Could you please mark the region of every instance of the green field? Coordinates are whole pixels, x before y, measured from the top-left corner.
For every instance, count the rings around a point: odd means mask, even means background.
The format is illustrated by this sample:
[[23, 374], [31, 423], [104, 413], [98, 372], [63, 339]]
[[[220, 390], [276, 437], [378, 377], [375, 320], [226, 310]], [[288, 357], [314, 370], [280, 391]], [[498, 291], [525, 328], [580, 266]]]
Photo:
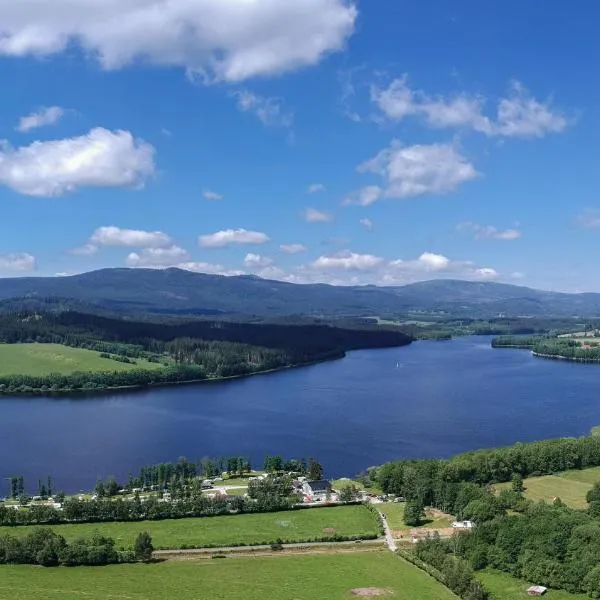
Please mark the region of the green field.
[[386, 551], [336, 554], [244, 558], [240, 557], [212, 560], [169, 561], [150, 565], [127, 565], [46, 569], [26, 566], [0, 566], [0, 597], [21, 600], [40, 598], [47, 600], [163, 600], [173, 598], [180, 600], [195, 600], [207, 598], [214, 600], [263, 600], [271, 598], [278, 600], [347, 600], [360, 597], [352, 593], [353, 589], [376, 588], [395, 600], [451, 600], [457, 598], [432, 578], [406, 562]]
[[[377, 506], [386, 516], [389, 525], [392, 531], [401, 531], [415, 529], [406, 525], [403, 520], [404, 517], [405, 503], [384, 503]], [[438, 529], [450, 527], [450, 520], [446, 517], [438, 517], [434, 518], [427, 518], [420, 527], [423, 528]]]
[[[527, 597], [526, 590], [531, 584], [501, 572], [490, 570], [486, 570], [477, 573], [477, 577], [492, 594], [495, 600], [522, 600]], [[589, 596], [581, 594], [574, 594], [561, 590], [550, 590], [543, 596], [549, 600], [580, 600], [589, 599]]]
[[23, 375], [40, 376], [52, 374], [58, 374], [67, 375], [75, 372], [124, 371], [135, 369], [162, 369], [162, 364], [148, 362], [137, 358], [137, 364], [128, 364], [105, 358], [101, 358], [99, 352], [56, 344], [30, 343], [32, 344], [0, 344], [0, 376], [9, 375]]
[[[152, 536], [155, 549], [193, 548], [237, 545], [268, 544], [280, 538], [284, 541], [302, 541], [331, 536], [333, 533], [346, 536], [365, 536], [379, 533], [376, 518], [368, 509], [360, 505], [308, 509], [271, 513], [251, 514], [170, 520], [137, 522], [120, 522], [55, 525], [51, 528], [69, 540], [79, 537], [89, 537], [96, 531], [115, 539], [118, 547], [131, 548], [136, 537], [140, 531], [147, 531]], [[35, 526], [20, 527], [0, 527], [0, 534], [27, 535]]]
[[[536, 501], [543, 500], [550, 503], [558, 496], [566, 505], [579, 509], [587, 508], [586, 495], [587, 491], [592, 488], [593, 484], [600, 481], [600, 466], [582, 470], [573, 470], [553, 475], [529, 478], [524, 480], [526, 498]], [[510, 487], [511, 483], [504, 483], [494, 485], [497, 490]]]

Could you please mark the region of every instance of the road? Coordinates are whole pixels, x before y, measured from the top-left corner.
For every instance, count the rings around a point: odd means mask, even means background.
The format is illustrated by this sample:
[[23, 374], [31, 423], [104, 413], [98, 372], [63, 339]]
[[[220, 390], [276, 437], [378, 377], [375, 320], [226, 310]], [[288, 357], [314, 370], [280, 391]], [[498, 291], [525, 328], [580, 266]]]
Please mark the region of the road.
[[385, 514], [381, 510], [377, 509], [381, 517], [384, 529], [386, 542], [390, 551], [394, 553], [397, 549], [396, 541], [394, 539]]

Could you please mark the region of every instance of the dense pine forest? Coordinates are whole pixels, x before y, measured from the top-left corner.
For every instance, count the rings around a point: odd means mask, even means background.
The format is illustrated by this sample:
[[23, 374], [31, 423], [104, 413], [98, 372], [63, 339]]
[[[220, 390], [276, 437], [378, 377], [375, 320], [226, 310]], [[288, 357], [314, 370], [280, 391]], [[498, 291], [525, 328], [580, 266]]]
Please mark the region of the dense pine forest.
[[136, 320], [70, 311], [41, 313], [24, 311], [0, 314], [0, 343], [50, 343], [96, 351], [104, 358], [135, 364], [137, 358], [160, 364], [162, 368], [154, 370], [137, 368], [117, 372], [108, 368], [102, 371], [36, 375], [14, 374], [0, 376], [0, 393], [27, 393], [101, 389], [119, 387], [133, 387], [238, 376], [341, 357], [350, 349], [402, 346], [410, 343], [412, 338], [396, 330], [388, 330], [374, 325], [355, 323], [352, 329], [324, 324], [259, 324], [171, 318]]

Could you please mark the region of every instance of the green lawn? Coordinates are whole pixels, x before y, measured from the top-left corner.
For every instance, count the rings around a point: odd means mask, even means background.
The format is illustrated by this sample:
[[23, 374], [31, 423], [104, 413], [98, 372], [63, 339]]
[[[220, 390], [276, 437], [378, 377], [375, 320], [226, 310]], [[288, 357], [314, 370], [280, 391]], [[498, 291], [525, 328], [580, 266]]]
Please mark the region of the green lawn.
[[136, 365], [124, 363], [109, 359], [101, 358], [99, 352], [55, 344], [46, 344], [33, 343], [29, 344], [0, 344], [0, 376], [7, 375], [23, 375], [40, 376], [52, 374], [69, 374], [75, 372], [114, 371], [125, 371], [135, 369], [160, 369], [163, 365], [138, 359]]
[[[501, 572], [490, 570], [486, 570], [477, 573], [477, 576], [487, 589], [492, 593], [495, 600], [523, 600], [527, 598], [526, 590], [531, 584]], [[578, 594], [574, 594], [561, 590], [551, 590], [543, 597], [549, 600], [580, 600], [589, 599], [588, 595]]]
[[[282, 512], [157, 521], [77, 524], [51, 526], [54, 530], [70, 540], [79, 537], [89, 537], [96, 531], [115, 539], [118, 547], [131, 548], [136, 537], [140, 531], [147, 531], [152, 537], [155, 548], [169, 549], [185, 547], [195, 547], [264, 544], [274, 542], [279, 538], [285, 541], [305, 541], [332, 535], [331, 530], [340, 535], [349, 536], [365, 536], [378, 533], [377, 523], [373, 514], [362, 505], [306, 509]], [[0, 527], [0, 534], [25, 535], [36, 527]]]
[[[543, 500], [550, 503], [556, 496], [569, 506], [580, 509], [587, 508], [586, 493], [596, 482], [600, 481], [600, 467], [594, 467], [589, 469], [568, 471], [554, 475], [529, 478], [524, 480], [526, 489], [525, 496], [529, 499], [536, 501]], [[511, 483], [503, 483], [494, 485], [497, 490], [510, 487]]]
[[15, 600], [29, 600], [34, 597], [49, 600], [163, 600], [173, 598], [180, 600], [195, 600], [209, 598], [213, 600], [264, 600], [270, 598], [278, 600], [349, 600], [360, 597], [352, 594], [352, 589], [377, 588], [388, 593], [384, 596], [396, 600], [452, 600], [457, 598], [432, 578], [406, 562], [386, 551], [323, 555], [307, 555], [245, 558], [239, 557], [214, 560], [169, 561], [150, 565], [122, 565], [90, 568], [86, 567], [48, 569], [25, 566], [0, 566], [0, 597]]
[[[376, 506], [386, 515], [388, 523], [392, 531], [402, 531], [414, 528], [405, 525], [403, 520], [405, 507], [405, 503], [383, 503]], [[432, 529], [439, 529], [451, 527], [451, 521], [446, 517], [438, 517], [436, 518], [427, 518], [420, 527]]]

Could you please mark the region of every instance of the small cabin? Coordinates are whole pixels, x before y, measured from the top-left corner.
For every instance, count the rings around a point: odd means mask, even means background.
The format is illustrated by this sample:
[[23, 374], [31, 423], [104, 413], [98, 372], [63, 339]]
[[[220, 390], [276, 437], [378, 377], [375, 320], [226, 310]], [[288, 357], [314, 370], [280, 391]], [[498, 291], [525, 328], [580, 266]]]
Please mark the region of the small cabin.
[[530, 596], [542, 596], [547, 592], [547, 588], [543, 586], [541, 586], [535, 585], [537, 586], [532, 586], [527, 589], [527, 594]]

